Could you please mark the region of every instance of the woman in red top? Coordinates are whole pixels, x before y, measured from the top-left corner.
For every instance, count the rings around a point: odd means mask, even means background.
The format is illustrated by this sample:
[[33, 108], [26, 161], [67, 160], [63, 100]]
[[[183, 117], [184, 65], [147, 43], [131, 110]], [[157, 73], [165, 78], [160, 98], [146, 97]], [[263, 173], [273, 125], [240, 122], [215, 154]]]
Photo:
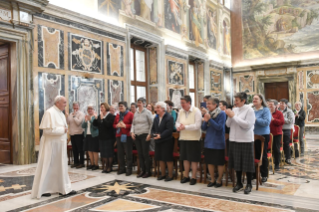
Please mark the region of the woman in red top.
[[[130, 176], [132, 173], [132, 139], [130, 135], [130, 132], [134, 114], [128, 110], [127, 106], [127, 102], [123, 101], [118, 103], [120, 113], [116, 116], [114, 121], [113, 126], [116, 130], [117, 152], [119, 164], [119, 169], [117, 175], [122, 174], [126, 172], [126, 176]], [[127, 168], [125, 170], [125, 163], [124, 154], [126, 154], [126, 164]]]
[[272, 116], [271, 122], [270, 125], [270, 131], [273, 135], [273, 148], [274, 152], [275, 168], [276, 171], [279, 171], [279, 166], [281, 155], [280, 151], [282, 134], [282, 128], [284, 124], [284, 118], [282, 112], [281, 112], [278, 110], [277, 109], [278, 102], [275, 100], [269, 100], [268, 102], [268, 106], [271, 112]]

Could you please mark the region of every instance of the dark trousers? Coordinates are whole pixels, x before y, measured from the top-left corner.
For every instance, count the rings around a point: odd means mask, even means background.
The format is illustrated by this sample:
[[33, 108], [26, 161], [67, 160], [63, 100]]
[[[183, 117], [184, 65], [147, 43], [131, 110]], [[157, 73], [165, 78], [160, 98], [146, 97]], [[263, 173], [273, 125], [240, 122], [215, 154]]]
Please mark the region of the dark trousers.
[[301, 152], [303, 155], [304, 151], [304, 142], [303, 138], [304, 130], [304, 126], [302, 127], [300, 127], [299, 138]]
[[[71, 138], [72, 147], [74, 158], [74, 164], [84, 164], [84, 156], [83, 145], [83, 141], [84, 137], [83, 134], [79, 134], [70, 136]], [[80, 161], [79, 159], [80, 157]]]
[[279, 166], [281, 159], [281, 155], [280, 151], [281, 145], [281, 141], [282, 135], [277, 135], [273, 136], [273, 146], [274, 162], [275, 166]]
[[147, 172], [150, 173], [150, 167], [151, 163], [150, 162], [149, 149], [150, 141], [146, 141], [146, 138], [148, 134], [144, 134], [140, 135], [136, 135], [136, 137], [135, 142], [138, 153], [139, 161], [140, 166], [143, 172]]
[[133, 147], [132, 138], [128, 136], [126, 142], [121, 142], [120, 136], [116, 138], [117, 142], [117, 147], [118, 153], [117, 151], [118, 158], [118, 162], [120, 166], [121, 171], [124, 170], [125, 170], [125, 156], [123, 155], [126, 155], [126, 162], [127, 170], [130, 171], [132, 170], [132, 153]]
[[291, 132], [291, 130], [283, 130], [283, 147], [285, 155], [285, 158], [286, 160], [291, 158], [291, 152], [289, 144], [292, 142], [290, 138]]
[[[260, 168], [261, 176], [263, 177], [267, 177], [268, 175], [268, 161], [267, 154], [268, 144], [270, 137], [270, 135], [262, 135], [265, 139], [264, 143], [264, 147], [262, 159], [262, 166]], [[255, 156], [259, 161], [261, 154], [261, 141], [257, 140], [255, 144]]]

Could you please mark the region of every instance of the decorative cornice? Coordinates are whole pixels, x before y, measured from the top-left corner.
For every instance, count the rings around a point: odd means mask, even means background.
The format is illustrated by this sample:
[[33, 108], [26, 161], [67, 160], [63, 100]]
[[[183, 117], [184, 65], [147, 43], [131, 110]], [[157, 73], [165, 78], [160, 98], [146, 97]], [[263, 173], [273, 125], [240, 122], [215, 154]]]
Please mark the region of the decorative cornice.
[[204, 52], [197, 50], [193, 48], [188, 48], [187, 53], [189, 55], [202, 60], [208, 60], [208, 55]]
[[[28, 12], [32, 14], [39, 13], [43, 12], [46, 6], [48, 5], [49, 1], [47, 0], [10, 0], [9, 2], [18, 4], [19, 6], [19, 10], [22, 11]], [[3, 0], [5, 1], [7, 0]]]
[[60, 7], [49, 4], [43, 13], [39, 14], [39, 13], [33, 15], [39, 18], [54, 22], [65, 25], [71, 27], [76, 28], [93, 33], [101, 35], [115, 39], [121, 41], [126, 41], [126, 29], [104, 22], [100, 20], [89, 17]]
[[178, 48], [174, 46], [169, 45], [165, 45], [166, 49], [165, 54], [173, 56], [179, 58], [183, 59], [188, 60], [188, 52], [185, 50]]
[[127, 24], [125, 24], [125, 29], [126, 27], [127, 31], [129, 34], [139, 38], [141, 38], [150, 42], [158, 44], [162, 43], [164, 39], [161, 37], [155, 34], [152, 34], [146, 31], [134, 26]]

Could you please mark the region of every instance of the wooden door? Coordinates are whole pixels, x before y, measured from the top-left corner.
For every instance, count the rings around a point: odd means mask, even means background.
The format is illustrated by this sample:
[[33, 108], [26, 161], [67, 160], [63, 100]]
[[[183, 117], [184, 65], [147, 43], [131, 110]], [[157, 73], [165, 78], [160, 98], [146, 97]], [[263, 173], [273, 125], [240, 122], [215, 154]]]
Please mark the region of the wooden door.
[[274, 99], [278, 101], [281, 99], [285, 98], [285, 99], [289, 100], [289, 95], [288, 82], [276, 82], [272, 83], [265, 83], [265, 98], [268, 99]]
[[12, 163], [11, 156], [11, 112], [10, 107], [11, 109], [10, 102], [10, 64], [9, 49], [9, 45], [0, 45], [0, 163]]

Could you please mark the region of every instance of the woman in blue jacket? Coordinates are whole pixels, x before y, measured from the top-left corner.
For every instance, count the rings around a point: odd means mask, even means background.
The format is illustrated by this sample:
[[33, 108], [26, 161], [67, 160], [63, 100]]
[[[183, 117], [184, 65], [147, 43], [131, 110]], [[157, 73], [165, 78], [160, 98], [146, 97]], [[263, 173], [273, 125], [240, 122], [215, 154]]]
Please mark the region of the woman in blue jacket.
[[[268, 144], [270, 137], [270, 124], [272, 116], [269, 109], [266, 104], [265, 97], [261, 94], [256, 94], [253, 98], [253, 108], [255, 113], [255, 117], [254, 134], [263, 136], [265, 138], [263, 156], [262, 161], [262, 165], [260, 169], [261, 174], [262, 178], [262, 182], [266, 182], [267, 181], [268, 171], [268, 163], [267, 154]], [[260, 159], [261, 151], [261, 142], [256, 142], [255, 145], [255, 150], [256, 154], [255, 155], [256, 159]]]
[[[207, 109], [210, 111], [204, 115], [202, 126], [201, 125], [202, 130], [206, 131], [206, 134], [204, 146], [204, 151], [205, 161], [208, 165], [209, 172], [211, 177], [211, 182], [206, 186], [211, 187], [213, 186], [217, 188], [222, 186], [222, 177], [224, 172], [225, 156], [225, 129], [226, 115], [224, 111], [219, 108], [219, 100], [216, 98], [209, 98], [206, 103]], [[215, 166], [219, 167], [218, 168], [218, 180], [215, 179], [214, 174]]]

